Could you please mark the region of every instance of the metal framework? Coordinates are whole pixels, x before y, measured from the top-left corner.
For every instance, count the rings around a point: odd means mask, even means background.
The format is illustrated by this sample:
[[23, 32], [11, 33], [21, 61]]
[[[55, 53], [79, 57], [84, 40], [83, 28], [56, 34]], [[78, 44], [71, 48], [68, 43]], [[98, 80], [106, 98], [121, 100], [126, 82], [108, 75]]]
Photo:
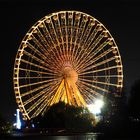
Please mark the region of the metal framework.
[[46, 16], [33, 25], [27, 33], [23, 39], [18, 50], [15, 61], [13, 79], [14, 77], [14, 87], [16, 99], [19, 108], [22, 113], [25, 120], [33, 118], [40, 114], [44, 114], [50, 106], [61, 101], [62, 101], [70, 105], [79, 106], [85, 106], [92, 103], [95, 99], [103, 96], [113, 90], [114, 91], [120, 92], [122, 88], [123, 82], [123, 75], [122, 64], [120, 54], [117, 46], [113, 38], [105, 26], [96, 19], [88, 14], [77, 11], [60, 11]]

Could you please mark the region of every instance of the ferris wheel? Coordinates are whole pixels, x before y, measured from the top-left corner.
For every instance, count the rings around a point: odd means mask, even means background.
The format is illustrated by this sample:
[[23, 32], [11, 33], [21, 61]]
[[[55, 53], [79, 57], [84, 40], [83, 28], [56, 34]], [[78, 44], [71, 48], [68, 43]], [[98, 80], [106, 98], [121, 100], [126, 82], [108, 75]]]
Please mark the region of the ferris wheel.
[[112, 90], [117, 92], [121, 91], [123, 83], [123, 75], [122, 64], [120, 54], [117, 46], [113, 38], [109, 32], [102, 23], [93, 17], [85, 13], [77, 11], [60, 11], [49, 15], [36, 22], [26, 34], [21, 43], [16, 56], [14, 68], [14, 73], [13, 77], [14, 81], [14, 86], [16, 101], [22, 114], [24, 119], [30, 119], [35, 117], [46, 112], [50, 106], [61, 101], [71, 105], [84, 107], [92, 103], [95, 99], [100, 98]]

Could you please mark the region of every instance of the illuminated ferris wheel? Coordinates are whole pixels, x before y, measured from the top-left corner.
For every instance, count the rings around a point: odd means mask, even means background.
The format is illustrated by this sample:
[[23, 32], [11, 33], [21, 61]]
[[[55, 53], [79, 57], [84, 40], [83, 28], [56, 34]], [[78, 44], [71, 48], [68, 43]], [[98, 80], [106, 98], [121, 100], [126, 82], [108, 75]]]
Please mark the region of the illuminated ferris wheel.
[[71, 105], [84, 107], [94, 102], [95, 99], [100, 98], [111, 91], [111, 90], [120, 92], [122, 87], [123, 81], [123, 75], [121, 58], [119, 52], [118, 48], [114, 40], [108, 30], [98, 20], [91, 16], [87, 14], [81, 12], [75, 11], [60, 11], [46, 16], [34, 24], [24, 37], [18, 50], [15, 61], [14, 70], [14, 87], [16, 99], [19, 108], [23, 115], [23, 119], [30, 119], [42, 114], [42, 115], [47, 111], [50, 106], [61, 101]]

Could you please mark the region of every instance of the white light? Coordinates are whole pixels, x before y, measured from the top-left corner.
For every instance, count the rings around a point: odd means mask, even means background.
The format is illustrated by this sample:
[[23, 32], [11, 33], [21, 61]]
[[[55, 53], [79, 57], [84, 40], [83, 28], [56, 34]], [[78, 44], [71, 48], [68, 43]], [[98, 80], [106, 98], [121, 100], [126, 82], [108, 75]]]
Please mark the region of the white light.
[[95, 114], [94, 111], [94, 104], [89, 104], [91, 105], [87, 105], [88, 109], [91, 113]]
[[102, 108], [104, 104], [103, 100], [99, 100], [99, 99], [95, 101], [95, 105], [96, 107], [101, 109]]
[[99, 99], [97, 99], [94, 104], [87, 105], [89, 111], [94, 114], [96, 115], [101, 113], [101, 108], [102, 108], [104, 104], [103, 100]]
[[36, 125], [32, 124], [32, 128], [35, 128], [35, 126]]
[[17, 129], [21, 129], [21, 123], [20, 118], [19, 109], [17, 109], [16, 120], [16, 127]]
[[15, 127], [18, 125], [15, 123], [12, 125]]

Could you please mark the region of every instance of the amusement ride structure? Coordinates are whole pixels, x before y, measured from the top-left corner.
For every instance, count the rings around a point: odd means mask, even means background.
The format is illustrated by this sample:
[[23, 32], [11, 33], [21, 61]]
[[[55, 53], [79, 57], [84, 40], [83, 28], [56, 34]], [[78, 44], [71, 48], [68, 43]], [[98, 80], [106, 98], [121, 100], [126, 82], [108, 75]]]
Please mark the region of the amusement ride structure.
[[120, 54], [117, 46], [113, 38], [109, 32], [102, 23], [93, 17], [85, 13], [77, 11], [60, 11], [46, 16], [35, 23], [31, 28], [26, 34], [21, 43], [16, 56], [14, 68], [14, 74], [13, 76], [16, 101], [21, 112], [25, 120], [33, 118], [39, 115], [39, 114], [43, 115], [52, 105], [60, 101], [64, 102], [69, 105], [86, 107], [88, 105], [92, 104], [96, 99], [100, 99], [106, 94], [110, 93], [113, 89], [113, 91], [121, 92], [122, 87], [123, 83], [123, 75], [122, 64]]

